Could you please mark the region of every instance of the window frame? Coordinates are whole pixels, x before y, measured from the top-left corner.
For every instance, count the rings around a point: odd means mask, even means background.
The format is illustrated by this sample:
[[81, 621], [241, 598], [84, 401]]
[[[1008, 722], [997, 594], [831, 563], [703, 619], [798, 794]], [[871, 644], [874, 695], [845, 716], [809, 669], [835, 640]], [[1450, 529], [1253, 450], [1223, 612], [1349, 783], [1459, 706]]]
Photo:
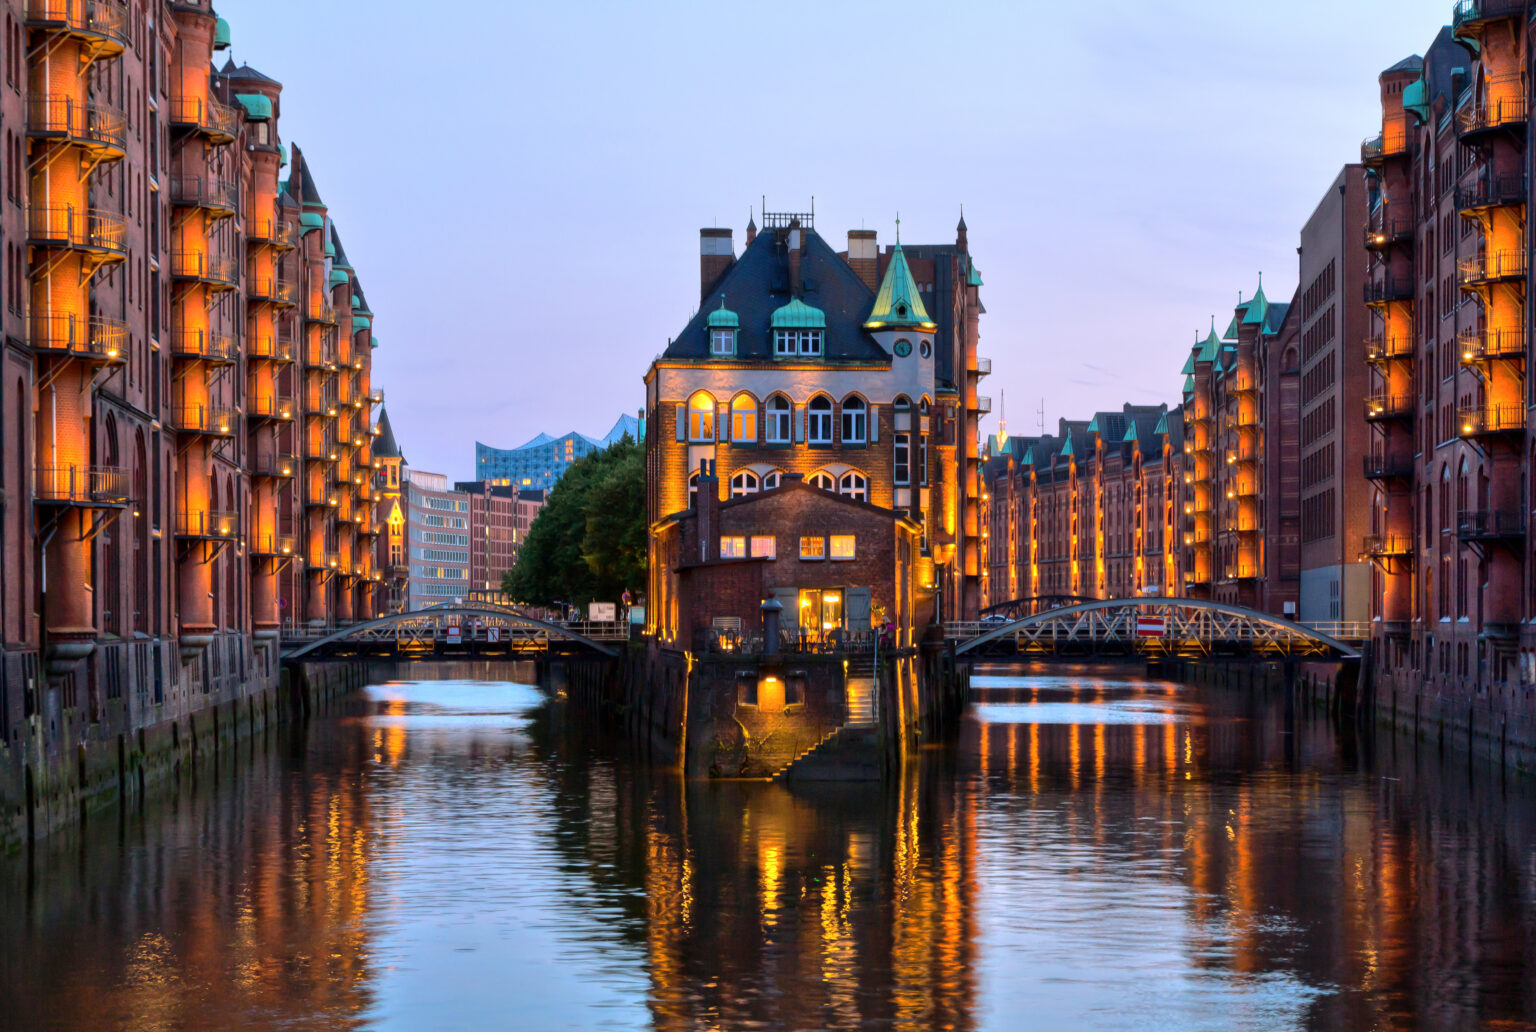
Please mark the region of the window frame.
[[[831, 561], [853, 561], [857, 558], [856, 551], [856, 534], [834, 534], [828, 536], [825, 548], [827, 557]], [[838, 554], [838, 545], [846, 542], [848, 549], [847, 555]]]
[[869, 502], [869, 484], [868, 477], [858, 470], [847, 470], [837, 480], [837, 493], [852, 500], [864, 502]]
[[[736, 331], [729, 328], [717, 328], [710, 329], [710, 346], [711, 354], [715, 356], [734, 356], [736, 351], [735, 339]], [[722, 341], [726, 343], [722, 349]]]
[[733, 398], [730, 405], [731, 425], [731, 442], [737, 444], [757, 444], [758, 408], [755, 398], [750, 394], [742, 393]]
[[731, 499], [757, 494], [761, 489], [761, 478], [753, 471], [749, 469], [744, 469], [732, 474], [729, 486]]
[[805, 479], [809, 486], [831, 493], [837, 493], [839, 479], [825, 470], [817, 470]]
[[[750, 535], [748, 541], [749, 557], [776, 560], [776, 535]], [[766, 542], [766, 550], [761, 547], [763, 542]]]
[[[822, 394], [811, 399], [806, 408], [806, 443], [813, 446], [830, 446], [834, 444], [834, 433], [835, 427], [834, 412], [835, 408], [831, 398]], [[824, 431], [824, 435], [818, 435], [818, 429]], [[818, 404], [824, 404], [825, 408], [817, 408]]]
[[840, 409], [839, 429], [841, 433], [841, 443], [848, 445], [863, 445], [869, 442], [869, 405], [860, 395], [854, 394], [843, 398]]
[[720, 559], [743, 559], [748, 557], [748, 538], [743, 535], [725, 535], [720, 538]]
[[[769, 444], [790, 444], [793, 440], [793, 428], [794, 406], [787, 396], [780, 394], [775, 394], [770, 397], [765, 405], [765, 441]], [[782, 434], [779, 433], [781, 419], [782, 421]]]
[[905, 487], [911, 485], [911, 449], [910, 432], [898, 432], [893, 434], [893, 481], [895, 485]]
[[[689, 443], [714, 443], [716, 439], [717, 404], [713, 396], [706, 391], [699, 391], [690, 396], [686, 408], [688, 422], [687, 427], [687, 439]], [[707, 405], [695, 404], [700, 398], [709, 400]]]
[[801, 561], [826, 561], [826, 537], [817, 535], [802, 535], [799, 539], [799, 557]]

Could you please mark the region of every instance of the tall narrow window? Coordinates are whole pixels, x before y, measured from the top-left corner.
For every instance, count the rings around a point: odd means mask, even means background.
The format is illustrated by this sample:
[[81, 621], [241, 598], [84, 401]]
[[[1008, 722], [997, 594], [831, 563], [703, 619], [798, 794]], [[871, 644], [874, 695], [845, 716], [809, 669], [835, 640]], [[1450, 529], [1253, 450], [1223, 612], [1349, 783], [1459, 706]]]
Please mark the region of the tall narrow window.
[[808, 407], [808, 441], [812, 444], [831, 444], [833, 440], [833, 407], [830, 398], [823, 395], [812, 399]]
[[766, 425], [766, 439], [768, 443], [780, 444], [791, 443], [791, 433], [792, 405], [786, 397], [776, 394], [770, 398], [767, 404]]
[[928, 434], [922, 434], [919, 438], [918, 467], [919, 471], [919, 486], [927, 486], [929, 482], [928, 457]]
[[706, 392], [698, 392], [690, 399], [688, 417], [688, 437], [691, 442], [713, 442], [715, 438], [714, 424], [715, 420], [715, 403], [713, 397]]
[[854, 395], [845, 398], [842, 404], [841, 435], [843, 444], [862, 444], [867, 440], [868, 415], [866, 403], [859, 397]]
[[906, 433], [896, 433], [894, 437], [893, 450], [893, 465], [894, 481], [896, 485], [904, 486], [910, 484], [910, 435]]
[[755, 444], [757, 440], [757, 407], [755, 399], [749, 394], [739, 394], [732, 401], [731, 407], [732, 421], [731, 440], [738, 444]]

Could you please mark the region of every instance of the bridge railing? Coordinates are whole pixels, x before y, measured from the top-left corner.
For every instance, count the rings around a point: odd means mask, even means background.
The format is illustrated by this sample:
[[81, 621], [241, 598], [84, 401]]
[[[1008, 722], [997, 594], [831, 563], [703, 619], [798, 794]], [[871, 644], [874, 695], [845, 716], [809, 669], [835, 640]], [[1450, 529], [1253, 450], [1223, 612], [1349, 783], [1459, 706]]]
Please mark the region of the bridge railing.
[[[839, 631], [825, 638], [812, 636], [796, 631], [784, 631], [779, 634], [778, 653], [785, 655], [818, 655], [835, 656], [868, 655], [876, 653], [877, 632]], [[765, 655], [765, 637], [761, 634], [745, 634], [725, 629], [704, 629], [695, 634], [694, 651], [703, 654], [756, 656]]]

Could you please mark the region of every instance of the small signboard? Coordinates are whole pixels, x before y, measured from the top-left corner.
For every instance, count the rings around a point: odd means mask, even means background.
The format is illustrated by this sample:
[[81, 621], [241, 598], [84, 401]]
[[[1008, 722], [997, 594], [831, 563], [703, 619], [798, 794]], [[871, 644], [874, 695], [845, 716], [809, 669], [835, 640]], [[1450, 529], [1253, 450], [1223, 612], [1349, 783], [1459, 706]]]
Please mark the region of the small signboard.
[[447, 644], [456, 645], [462, 643], [462, 628], [458, 625], [452, 625], [447, 628], [446, 637]]
[[486, 629], [486, 639], [489, 644], [498, 644], [500, 640], [500, 627], [490, 627]]
[[1157, 615], [1137, 615], [1137, 637], [1160, 637], [1165, 635], [1167, 622], [1165, 616]]
[[617, 608], [616, 603], [608, 602], [591, 602], [589, 606], [589, 620], [593, 622], [614, 622], [617, 618]]

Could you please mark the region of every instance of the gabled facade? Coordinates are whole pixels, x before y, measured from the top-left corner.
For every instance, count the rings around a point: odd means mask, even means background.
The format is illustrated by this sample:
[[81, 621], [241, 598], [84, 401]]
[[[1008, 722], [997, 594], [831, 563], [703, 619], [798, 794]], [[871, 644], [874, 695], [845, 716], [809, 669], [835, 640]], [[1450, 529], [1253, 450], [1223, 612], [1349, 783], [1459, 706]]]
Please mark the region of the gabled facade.
[[[977, 357], [981, 278], [971, 260], [963, 219], [953, 245], [911, 247], [900, 242], [881, 254], [872, 231], [851, 232], [846, 253], [835, 252], [815, 230], [813, 215], [765, 214], [762, 233], [749, 223], [745, 250], [736, 257], [729, 230], [708, 229], [701, 232], [701, 309], [646, 372], [647, 513], [653, 526], [694, 506], [700, 470], [710, 463], [722, 498], [741, 497], [780, 486], [791, 473], [818, 488], [898, 513], [921, 528], [918, 564], [945, 620], [976, 614], [981, 596], [978, 417], [989, 404], [975, 390], [990, 366]], [[678, 640], [673, 611], [654, 534], [648, 630], [665, 642]]]

